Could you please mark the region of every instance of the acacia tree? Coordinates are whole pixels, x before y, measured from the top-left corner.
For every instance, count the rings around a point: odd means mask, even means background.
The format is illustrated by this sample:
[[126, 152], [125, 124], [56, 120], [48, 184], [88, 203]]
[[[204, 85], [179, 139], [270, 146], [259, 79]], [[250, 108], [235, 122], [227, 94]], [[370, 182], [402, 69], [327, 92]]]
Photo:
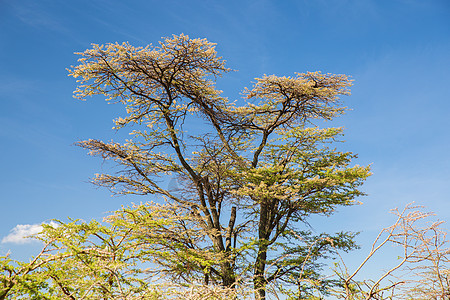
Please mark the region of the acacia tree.
[[[156, 268], [167, 275], [176, 276], [181, 282], [203, 278], [204, 282], [232, 287], [238, 284], [240, 279], [251, 274], [257, 299], [265, 299], [267, 284], [275, 281], [295, 284], [297, 276], [318, 279], [320, 270], [319, 260], [337, 249], [349, 250], [355, 247], [352, 233], [321, 234], [321, 242], [312, 250], [294, 241], [296, 235], [308, 240], [317, 239], [304, 227], [311, 214], [330, 215], [340, 206], [352, 205], [362, 193], [358, 188], [369, 174], [369, 167], [350, 166], [354, 154], [337, 150], [328, 146], [342, 134], [342, 128], [319, 128], [317, 123], [340, 116], [345, 110], [338, 97], [349, 94], [350, 80], [344, 75], [322, 74], [318, 72], [298, 74], [294, 77], [265, 76], [257, 78], [252, 88], [244, 90], [245, 99], [239, 102], [230, 102], [215, 86], [215, 79], [230, 70], [216, 52], [213, 44], [204, 39], [190, 39], [186, 34], [164, 39], [158, 46], [134, 47], [126, 43], [98, 45], [81, 53], [80, 64], [71, 68], [70, 75], [78, 79], [79, 84], [74, 97], [85, 100], [88, 96], [103, 95], [107, 101], [126, 105], [126, 116], [115, 119], [116, 129], [130, 128], [132, 138], [122, 143], [93, 140], [80, 141], [78, 145], [105, 159], [114, 160], [123, 169], [115, 174], [97, 174], [93, 181], [97, 185], [110, 188], [113, 193], [160, 196], [173, 206], [173, 214], [180, 217], [177, 227], [158, 228], [166, 232], [153, 232], [151, 225], [144, 235], [153, 237], [152, 243], [146, 245], [158, 259]], [[168, 178], [177, 178], [178, 189], [166, 188]], [[174, 261], [173, 257], [187, 262], [182, 266]], [[196, 255], [179, 256], [180, 253], [196, 253]], [[308, 294], [308, 286], [304, 285], [303, 292]], [[308, 264], [303, 263], [308, 252]], [[164, 255], [160, 253], [171, 253], [176, 256]]]
[[[444, 222], [432, 220], [434, 213], [424, 211], [422, 206], [414, 206], [411, 202], [402, 210], [394, 209], [390, 212], [397, 217], [395, 223], [381, 230], [375, 239], [368, 254], [354, 271], [350, 272], [343, 259], [337, 266], [336, 273], [342, 283], [338, 289], [331, 293], [338, 298], [351, 300], [362, 299], [430, 299], [439, 300], [448, 299], [450, 295], [450, 278], [449, 273], [450, 251], [447, 233], [441, 226]], [[399, 255], [396, 263], [387, 268], [376, 278], [361, 280], [356, 279], [369, 261], [373, 261], [374, 255], [384, 250], [388, 245], [400, 247]]]
[[10, 257], [0, 257], [0, 299], [47, 299], [51, 300], [66, 299], [70, 300], [93, 299], [158, 299], [158, 291], [151, 287], [151, 282], [141, 279], [143, 270], [136, 268], [136, 264], [142, 262], [142, 254], [132, 241], [131, 232], [122, 230], [112, 221], [108, 227], [96, 221], [85, 222], [77, 220], [68, 222], [51, 225], [44, 225], [45, 229], [37, 237], [44, 242], [44, 246], [40, 253], [28, 262], [13, 261]]
[[[342, 134], [342, 128], [318, 128], [314, 121], [330, 120], [344, 112], [338, 97], [349, 93], [350, 81], [346, 76], [316, 73], [297, 74], [293, 77], [264, 76], [257, 79], [253, 87], [243, 91], [247, 98], [238, 105], [229, 101], [214, 87], [215, 79], [229, 70], [208, 41], [180, 35], [164, 39], [157, 47], [135, 48], [128, 44], [95, 45], [81, 54], [80, 64], [68, 72], [81, 83], [74, 95], [81, 99], [95, 95], [103, 95], [110, 101], [125, 104], [126, 116], [115, 120], [117, 130], [132, 127], [132, 140], [106, 143], [96, 140], [80, 141], [79, 145], [90, 150], [91, 154], [115, 161], [123, 169], [115, 174], [99, 174], [94, 179], [94, 183], [111, 189], [114, 193], [147, 195], [164, 198], [168, 206], [149, 204], [117, 211], [109, 220], [111, 227], [102, 227], [97, 224], [72, 224], [55, 229], [48, 228], [42, 237], [59, 254], [46, 258], [52, 264], [31, 264], [27, 271], [40, 276], [25, 281], [44, 288], [39, 297], [57, 297], [70, 299], [146, 297], [146, 283], [141, 280], [142, 271], [132, 267], [137, 263], [153, 262], [151, 273], [167, 276], [174, 282], [183, 283], [203, 280], [205, 284], [221, 285], [226, 288], [234, 288], [251, 277], [256, 298], [265, 300], [267, 284], [299, 285], [299, 298], [308, 296], [320, 277], [320, 261], [338, 249], [349, 250], [355, 247], [352, 233], [322, 234], [316, 237], [304, 228], [311, 214], [331, 215], [337, 207], [354, 204], [354, 198], [362, 194], [358, 188], [369, 174], [369, 167], [350, 166], [354, 154], [337, 150], [328, 146]], [[8, 286], [5, 295], [17, 286], [16, 275], [4, 276]], [[168, 178], [177, 178], [178, 189], [165, 188]], [[79, 282], [62, 274], [86, 274]], [[319, 287], [326, 291], [328, 282], [322, 281]]]

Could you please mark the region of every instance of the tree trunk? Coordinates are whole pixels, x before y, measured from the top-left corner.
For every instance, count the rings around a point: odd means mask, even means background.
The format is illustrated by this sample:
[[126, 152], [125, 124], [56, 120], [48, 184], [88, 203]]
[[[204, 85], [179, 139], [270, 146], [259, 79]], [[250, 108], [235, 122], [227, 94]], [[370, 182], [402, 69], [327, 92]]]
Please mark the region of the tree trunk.
[[231, 288], [234, 288], [235, 286], [236, 280], [234, 272], [229, 262], [224, 262], [226, 263], [223, 263], [221, 268], [222, 276], [223, 286]]
[[264, 275], [266, 262], [267, 252], [267, 248], [265, 245], [261, 246], [260, 247], [255, 264], [254, 279], [253, 278], [254, 283], [255, 299], [260, 300], [265, 300], [266, 298], [266, 281]]
[[266, 300], [266, 287], [267, 283], [265, 277], [265, 270], [267, 257], [268, 245], [268, 239], [270, 235], [269, 230], [269, 217], [270, 213], [268, 209], [267, 203], [260, 203], [260, 207], [259, 232], [259, 247], [257, 256], [255, 262], [254, 277], [253, 279], [255, 296], [256, 300]]

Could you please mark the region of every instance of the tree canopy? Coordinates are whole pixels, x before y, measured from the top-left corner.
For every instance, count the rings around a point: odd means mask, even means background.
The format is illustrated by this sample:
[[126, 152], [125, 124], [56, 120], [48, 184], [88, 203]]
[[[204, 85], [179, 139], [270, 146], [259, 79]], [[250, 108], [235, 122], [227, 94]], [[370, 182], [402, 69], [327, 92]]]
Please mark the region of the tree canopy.
[[[311, 297], [317, 289], [325, 293], [336, 281], [324, 279], [321, 272], [322, 262], [339, 250], [347, 251], [356, 247], [353, 232], [312, 233], [307, 221], [311, 215], [331, 216], [339, 207], [357, 204], [356, 198], [364, 194], [359, 188], [370, 173], [370, 167], [354, 165], [355, 154], [338, 150], [334, 143], [342, 140], [343, 128], [321, 127], [346, 111], [339, 97], [350, 94], [351, 80], [346, 76], [316, 72], [298, 73], [291, 77], [267, 75], [255, 79], [252, 87], [243, 89], [243, 98], [231, 102], [216, 86], [217, 78], [230, 71], [222, 58], [217, 55], [214, 44], [204, 39], [192, 39], [184, 34], [163, 39], [157, 46], [134, 47], [127, 43], [99, 45], [80, 53], [79, 64], [70, 68], [69, 75], [79, 80], [74, 97], [84, 100], [92, 96], [101, 95], [109, 102], [125, 106], [125, 114], [115, 119], [115, 129], [130, 132], [130, 138], [124, 141], [103, 142], [94, 138], [76, 143], [91, 153], [119, 166], [117, 173], [97, 174], [92, 183], [110, 189], [112, 193], [143, 195], [148, 202], [124, 207], [106, 219], [107, 225], [75, 221], [56, 227], [47, 226], [41, 237], [51, 249], [58, 249], [56, 256], [48, 256], [51, 262], [32, 269], [45, 280], [30, 280], [37, 288], [30, 289], [49, 299], [151, 299], [158, 293], [148, 289], [149, 283], [164, 279], [180, 285], [197, 282], [234, 291], [250, 284], [257, 299], [265, 299], [269, 285], [300, 299]], [[14, 290], [15, 281], [12, 274], [5, 282]], [[177, 183], [168, 186], [170, 180]]]

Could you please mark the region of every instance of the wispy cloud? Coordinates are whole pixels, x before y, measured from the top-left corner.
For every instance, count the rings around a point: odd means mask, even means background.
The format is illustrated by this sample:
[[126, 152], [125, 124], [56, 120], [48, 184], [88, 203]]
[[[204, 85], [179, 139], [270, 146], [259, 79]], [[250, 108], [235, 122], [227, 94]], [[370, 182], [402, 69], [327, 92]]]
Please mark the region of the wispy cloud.
[[[23, 244], [30, 243], [36, 240], [29, 236], [31, 236], [40, 233], [43, 229], [42, 224], [18, 224], [12, 229], [8, 235], [2, 238], [1, 243], [6, 243]], [[54, 222], [50, 222], [49, 224], [54, 227], [58, 225]]]
[[46, 7], [40, 3], [35, 1], [24, 1], [20, 3], [15, 2], [11, 1], [10, 4], [12, 7], [15, 15], [19, 20], [28, 25], [34, 27], [39, 28], [43, 28], [52, 30], [60, 32], [65, 30], [63, 23], [59, 21], [57, 17]]

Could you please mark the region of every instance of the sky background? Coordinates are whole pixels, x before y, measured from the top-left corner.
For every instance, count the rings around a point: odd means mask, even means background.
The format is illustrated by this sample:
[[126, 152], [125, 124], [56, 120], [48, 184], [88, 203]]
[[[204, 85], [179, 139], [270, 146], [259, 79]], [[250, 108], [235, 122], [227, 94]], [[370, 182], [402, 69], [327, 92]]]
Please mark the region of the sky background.
[[[35, 230], [37, 225], [55, 219], [80, 218], [85, 220], [100, 219], [131, 200], [124, 197], [111, 197], [107, 190], [98, 189], [89, 183], [89, 178], [103, 169], [101, 160], [89, 157], [85, 151], [73, 145], [75, 141], [93, 138], [109, 141], [115, 137], [112, 120], [122, 113], [122, 107], [110, 105], [98, 98], [83, 102], [71, 97], [76, 84], [65, 69], [77, 63], [75, 54], [90, 47], [91, 43], [128, 42], [135, 46], [155, 45], [162, 37], [183, 33], [193, 38], [205, 38], [218, 44], [217, 51], [227, 62], [227, 66], [238, 71], [228, 74], [217, 84], [230, 99], [239, 99], [241, 90], [262, 74], [290, 76], [296, 72], [317, 71], [350, 75], [355, 80], [351, 96], [343, 99], [351, 111], [331, 124], [345, 127], [345, 143], [341, 147], [359, 154], [357, 163], [363, 165], [372, 164], [373, 176], [368, 179], [363, 189], [369, 196], [360, 199], [364, 205], [342, 209], [332, 218], [313, 219], [311, 225], [317, 229], [362, 231], [358, 242], [365, 245], [384, 227], [390, 225], [389, 209], [414, 201], [437, 213], [440, 220], [450, 220], [450, 1], [395, 0], [263, 1], [109, 1], [95, 0], [61, 1], [0, 0], [0, 212], [0, 255], [10, 251], [17, 256], [24, 255], [39, 245], [32, 243], [21, 244], [10, 234]], [[152, 198], [138, 198], [145, 202]]]

